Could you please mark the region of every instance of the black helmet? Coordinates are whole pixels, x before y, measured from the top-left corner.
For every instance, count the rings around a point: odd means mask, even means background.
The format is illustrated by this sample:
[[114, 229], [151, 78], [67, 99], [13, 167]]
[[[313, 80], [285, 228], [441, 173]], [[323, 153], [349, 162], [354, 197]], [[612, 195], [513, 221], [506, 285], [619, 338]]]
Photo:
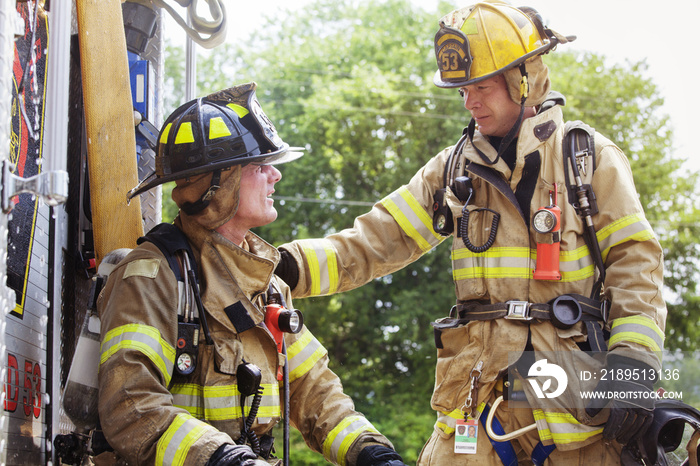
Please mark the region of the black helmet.
[[279, 137], [274, 126], [263, 111], [255, 95], [257, 85], [253, 82], [224, 90], [183, 104], [168, 117], [159, 133], [155, 171], [127, 194], [128, 199], [166, 182], [223, 169], [238, 164], [258, 163], [265, 164], [277, 164], [294, 160], [303, 154], [299, 148], [291, 148]]
[[700, 411], [687, 404], [674, 400], [656, 401], [654, 412], [653, 422], [643, 436], [633, 443], [624, 447], [622, 455], [623, 464], [643, 464], [663, 466], [669, 464], [666, 458], [666, 453], [673, 452], [681, 445], [686, 423], [695, 430], [687, 447], [689, 455], [696, 455], [694, 464], [691, 456], [682, 465], [697, 464], [700, 460], [700, 451], [696, 448], [700, 440]]

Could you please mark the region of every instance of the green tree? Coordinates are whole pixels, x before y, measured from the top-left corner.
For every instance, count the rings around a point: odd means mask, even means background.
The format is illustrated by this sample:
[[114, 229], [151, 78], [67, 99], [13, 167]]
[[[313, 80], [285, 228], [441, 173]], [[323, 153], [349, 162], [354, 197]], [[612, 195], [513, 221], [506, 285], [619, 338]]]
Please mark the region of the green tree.
[[[201, 94], [252, 79], [259, 84], [258, 98], [286, 142], [306, 148], [306, 155], [301, 161], [280, 167], [284, 177], [277, 187], [279, 220], [257, 232], [275, 245], [299, 238], [318, 237], [347, 227], [374, 202], [406, 183], [414, 173], [441, 149], [455, 143], [470, 118], [456, 92], [436, 88], [431, 81], [436, 68], [432, 43], [439, 15], [452, 9], [445, 3], [429, 14], [405, 0], [368, 1], [320, 0], [297, 12], [281, 11], [262, 23], [251, 40], [218, 48], [199, 59]], [[430, 322], [446, 314], [455, 300], [447, 241], [415, 263], [398, 272], [341, 295], [302, 300], [294, 303], [304, 312], [308, 326], [329, 350], [332, 365], [360, 410], [391, 439], [408, 464], [414, 462], [435, 421], [429, 403], [433, 385], [435, 352]], [[616, 142], [630, 158], [641, 200], [665, 250], [669, 294], [668, 347], [696, 349], [700, 304], [697, 295], [699, 232], [696, 176], [680, 172], [681, 159], [672, 153], [669, 119], [660, 112], [662, 102], [655, 84], [645, 76], [645, 63], [608, 64], [602, 56], [567, 52], [562, 48], [547, 56], [554, 88], [569, 97], [564, 111], [567, 119], [582, 119]], [[302, 442], [295, 437], [295, 464], [325, 464], [317, 455], [297, 451]]]

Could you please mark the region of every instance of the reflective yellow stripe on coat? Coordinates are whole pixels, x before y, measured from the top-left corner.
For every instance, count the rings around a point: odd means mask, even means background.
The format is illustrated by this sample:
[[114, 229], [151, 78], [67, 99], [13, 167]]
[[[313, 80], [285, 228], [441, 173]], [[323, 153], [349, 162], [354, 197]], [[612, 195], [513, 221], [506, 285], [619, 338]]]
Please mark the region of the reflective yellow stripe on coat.
[[578, 421], [570, 413], [550, 412], [546, 412], [540, 409], [534, 409], [533, 415], [536, 422], [540, 438], [544, 442], [550, 440], [559, 445], [581, 442], [585, 441], [596, 435], [602, 435], [603, 430], [603, 426], [589, 426], [582, 424]]
[[161, 336], [160, 332], [155, 327], [137, 324], [129, 324], [111, 329], [105, 336], [101, 345], [101, 355], [100, 364], [102, 364], [118, 351], [122, 349], [136, 350], [146, 355], [159, 370], [167, 386], [170, 382], [174, 366], [176, 352], [174, 347], [168, 344]]
[[379, 202], [386, 208], [402, 229], [406, 235], [414, 239], [423, 252], [427, 252], [439, 244], [445, 238], [434, 231], [432, 218], [410, 192], [405, 185]]
[[[450, 412], [440, 411], [437, 414], [437, 419], [434, 427], [449, 435], [453, 434], [456, 429], [456, 420], [464, 420], [466, 414], [460, 409], [456, 409]], [[483, 402], [477, 406], [476, 413], [476, 418], [479, 419], [487, 403]]]
[[[524, 279], [531, 278], [536, 264], [536, 250], [528, 247], [493, 247], [482, 253], [474, 253], [465, 248], [455, 249], [452, 254], [454, 280], [515, 278]], [[634, 214], [623, 218], [607, 226], [596, 234], [600, 245], [604, 261], [612, 247], [628, 241], [646, 241], [652, 239], [654, 235], [648, 223], [641, 214]], [[573, 282], [589, 278], [594, 275], [595, 268], [587, 246], [585, 245], [574, 250], [560, 252], [560, 262], [561, 282]]]
[[330, 241], [323, 239], [315, 239], [313, 240], [300, 240], [298, 241], [305, 254], [310, 274], [309, 278], [311, 285], [311, 296], [317, 296], [328, 295], [336, 292], [338, 288], [338, 278], [336, 253], [335, 249]]
[[613, 322], [609, 342], [609, 347], [612, 348], [625, 342], [630, 342], [644, 346], [655, 352], [661, 352], [664, 346], [664, 333], [651, 319], [645, 316], [631, 316], [615, 319]]
[[369, 432], [379, 433], [369, 421], [361, 416], [351, 416], [345, 419], [330, 432], [323, 444], [323, 451], [324, 457], [334, 464], [345, 465], [347, 452], [349, 448], [358, 436], [364, 432], [371, 431]]
[[289, 377], [290, 383], [306, 374], [317, 362], [327, 354], [327, 351], [315, 337], [305, 328], [301, 335], [287, 350]]
[[165, 432], [158, 441], [155, 464], [158, 466], [165, 465], [183, 465], [191, 446], [208, 431], [216, 429], [206, 423], [198, 420], [186, 414], [178, 414]]
[[[189, 414], [196, 418], [211, 421], [226, 421], [240, 419], [242, 416], [240, 402], [240, 392], [237, 384], [212, 386], [204, 386], [188, 383], [186, 384], [175, 384], [170, 390], [173, 396], [173, 405], [180, 408], [187, 410]], [[279, 384], [261, 384], [262, 396], [257, 418], [272, 418], [281, 416]], [[244, 407], [246, 417], [251, 409], [249, 404]], [[251, 404], [253, 398], [249, 396], [248, 400]]]

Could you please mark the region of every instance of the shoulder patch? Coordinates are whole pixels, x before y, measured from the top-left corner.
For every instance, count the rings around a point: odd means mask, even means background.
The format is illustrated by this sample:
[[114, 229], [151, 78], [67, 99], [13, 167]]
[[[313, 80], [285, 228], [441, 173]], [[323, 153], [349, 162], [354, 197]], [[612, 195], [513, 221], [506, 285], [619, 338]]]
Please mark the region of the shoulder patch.
[[127, 264], [124, 274], [122, 278], [125, 279], [134, 276], [154, 279], [157, 275], [161, 261], [158, 259], [153, 258], [149, 259], [141, 259], [135, 260]]

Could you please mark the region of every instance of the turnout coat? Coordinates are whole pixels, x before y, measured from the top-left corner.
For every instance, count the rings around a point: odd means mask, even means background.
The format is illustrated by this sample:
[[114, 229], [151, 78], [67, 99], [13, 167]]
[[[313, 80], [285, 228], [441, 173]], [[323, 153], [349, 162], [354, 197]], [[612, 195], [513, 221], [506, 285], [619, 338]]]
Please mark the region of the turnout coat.
[[[252, 429], [259, 437], [271, 431], [281, 418], [281, 381], [277, 380], [278, 368], [285, 364], [273, 337], [264, 324], [265, 311], [263, 298], [271, 282], [275, 282], [285, 297], [288, 307], [293, 307], [288, 288], [272, 274], [279, 260], [279, 252], [254, 234], [247, 233], [245, 248], [238, 247], [216, 232], [205, 230], [194, 222], [178, 218], [176, 223], [186, 234], [196, 257], [202, 299], [213, 343], [208, 345], [200, 331], [197, 367], [189, 376], [173, 375], [177, 340], [178, 287], [176, 278], [160, 250], [153, 243], [145, 242], [131, 252], [111, 273], [99, 301], [101, 320], [101, 360], [99, 374], [99, 412], [106, 438], [119, 455], [130, 464], [169, 464], [204, 465], [221, 444], [232, 444], [240, 436], [243, 422], [236, 369], [243, 361], [257, 365], [262, 371], [262, 401]], [[327, 351], [305, 326], [299, 334], [285, 334], [290, 376], [290, 421], [302, 434], [307, 444], [334, 464], [354, 464], [361, 449], [370, 444], [392, 445], [354, 407], [352, 400], [343, 393], [340, 380], [328, 367]], [[249, 413], [252, 396], [247, 398], [245, 416]]]
[[[464, 205], [449, 188], [446, 197], [454, 222], [451, 252], [456, 305], [505, 303], [514, 300], [541, 305], [570, 292], [589, 297], [597, 274], [583, 236], [583, 222], [568, 201], [562, 150], [564, 123], [560, 107], [555, 106], [523, 121], [517, 141], [515, 165], [512, 169], [501, 159], [489, 164], [474, 150], [477, 146], [491, 163], [496, 159], [497, 152], [479, 131], [461, 148], [457, 176], [463, 172], [473, 179], [473, 194], [469, 202], [468, 237], [473, 245], [482, 245], [488, 241], [493, 215], [484, 208], [498, 212], [501, 217], [494, 243], [487, 251], [474, 253], [467, 249], [458, 231]], [[592, 184], [600, 211], [592, 217], [606, 269], [604, 296], [611, 304], [602, 323], [609, 351], [620, 351], [656, 369], [660, 367], [659, 353], [663, 348], [666, 309], [662, 294], [663, 259], [661, 247], [646, 219], [635, 188], [628, 160], [618, 147], [600, 134], [595, 134], [596, 170], [592, 170], [592, 157], [585, 158], [587, 182]], [[298, 240], [280, 247], [290, 252], [299, 266], [299, 282], [293, 290], [294, 298], [337, 293], [358, 287], [373, 279], [393, 272], [420, 258], [446, 238], [433, 229], [433, 195], [444, 186], [443, 176], [451, 147], [437, 154], [407, 183], [380, 201], [367, 213], [355, 219], [352, 227], [320, 239]], [[492, 399], [510, 363], [527, 348], [539, 352], [555, 352], [562, 367], [577, 361], [578, 369], [597, 370], [604, 362], [585, 355], [581, 347], [588, 339], [588, 328], [582, 321], [567, 329], [556, 328], [549, 319], [515, 320], [500, 318], [464, 322], [444, 311], [436, 323], [437, 361], [432, 407], [437, 412], [436, 432], [446, 439], [454, 434], [455, 420], [464, 418], [471, 387], [470, 374], [479, 367], [474, 405], [480, 409]], [[601, 439], [606, 410], [591, 420], [585, 413], [585, 405], [564, 399], [534, 412], [541, 441], [563, 450], [577, 449]], [[552, 242], [551, 236], [535, 232], [530, 218], [540, 207], [549, 205], [555, 184], [561, 212], [561, 251], [559, 257], [562, 280], [537, 280], [533, 279], [538, 242]], [[570, 390], [593, 388], [580, 381], [569, 377]], [[530, 190], [529, 213], [521, 209], [523, 190]]]

